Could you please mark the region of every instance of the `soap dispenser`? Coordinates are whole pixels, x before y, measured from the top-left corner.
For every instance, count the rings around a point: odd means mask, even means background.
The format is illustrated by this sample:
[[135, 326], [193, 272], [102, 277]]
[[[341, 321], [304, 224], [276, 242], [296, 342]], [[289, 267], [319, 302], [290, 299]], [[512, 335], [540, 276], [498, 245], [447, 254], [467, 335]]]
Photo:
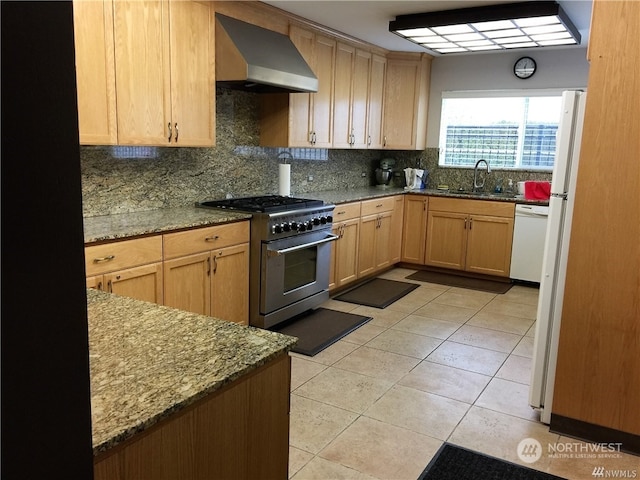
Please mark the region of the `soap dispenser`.
[[513, 181], [510, 177], [508, 180], [507, 192], [509, 193], [513, 193], [514, 192], [513, 187]]

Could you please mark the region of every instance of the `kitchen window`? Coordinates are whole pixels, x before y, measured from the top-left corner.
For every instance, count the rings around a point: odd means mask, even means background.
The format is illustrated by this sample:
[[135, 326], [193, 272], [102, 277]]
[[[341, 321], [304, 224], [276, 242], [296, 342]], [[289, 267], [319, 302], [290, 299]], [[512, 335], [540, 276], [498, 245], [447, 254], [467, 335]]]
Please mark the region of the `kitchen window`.
[[493, 168], [551, 171], [553, 167], [556, 147], [556, 134], [561, 112], [561, 91], [479, 92], [443, 92], [440, 134], [440, 166], [459, 167], [473, 167], [478, 160], [483, 159], [487, 160]]

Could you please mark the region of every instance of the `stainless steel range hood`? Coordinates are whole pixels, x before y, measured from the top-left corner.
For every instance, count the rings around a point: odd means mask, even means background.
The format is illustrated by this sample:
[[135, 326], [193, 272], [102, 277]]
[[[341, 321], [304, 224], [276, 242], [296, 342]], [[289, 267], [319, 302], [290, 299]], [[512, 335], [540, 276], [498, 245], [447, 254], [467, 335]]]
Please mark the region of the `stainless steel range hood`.
[[318, 79], [308, 65], [291, 40], [285, 35], [216, 13], [216, 84], [226, 87], [261, 93], [284, 92], [318, 92]]

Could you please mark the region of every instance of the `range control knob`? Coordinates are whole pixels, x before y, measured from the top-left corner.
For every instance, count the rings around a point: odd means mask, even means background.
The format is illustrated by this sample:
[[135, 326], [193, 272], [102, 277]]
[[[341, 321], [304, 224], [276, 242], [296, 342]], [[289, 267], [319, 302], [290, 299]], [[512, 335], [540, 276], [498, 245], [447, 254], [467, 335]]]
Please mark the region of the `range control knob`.
[[284, 232], [288, 232], [291, 231], [291, 224], [289, 223], [284, 223], [283, 226], [283, 230]]
[[320, 218], [317, 217], [313, 219], [313, 225], [318, 226], [316, 225], [320, 225], [321, 221]]
[[327, 223], [327, 219], [324, 215], [323, 217], [320, 217], [320, 223], [323, 225]]
[[307, 230], [312, 230], [313, 228], [313, 224], [315, 223], [311, 220], [307, 222], [305, 222], [307, 226]]
[[306, 223], [299, 223], [298, 226], [298, 230], [299, 232], [303, 232], [307, 230], [307, 228]]
[[272, 231], [277, 234], [282, 233], [283, 230], [282, 225], [278, 224], [277, 224], [273, 226]]
[[330, 215], [329, 214], [326, 218], [326, 222], [328, 223], [332, 223], [333, 221], [333, 217]]

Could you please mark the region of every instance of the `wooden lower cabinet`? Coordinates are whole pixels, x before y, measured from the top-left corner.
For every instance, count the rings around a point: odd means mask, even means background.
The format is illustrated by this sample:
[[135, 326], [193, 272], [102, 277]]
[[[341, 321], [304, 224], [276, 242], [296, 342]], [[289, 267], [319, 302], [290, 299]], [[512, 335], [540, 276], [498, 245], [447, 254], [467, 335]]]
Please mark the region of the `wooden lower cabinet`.
[[249, 244], [246, 243], [164, 261], [164, 282], [165, 305], [176, 308], [243, 324], [248, 324]]
[[509, 277], [510, 265], [515, 207], [514, 203], [445, 198], [431, 198], [427, 218], [427, 229], [425, 263], [427, 265], [488, 275]]
[[285, 353], [248, 375], [240, 378], [221, 390], [213, 393], [193, 405], [169, 417], [150, 429], [135, 436], [111, 452], [98, 455], [94, 461], [94, 480], [173, 480], [238, 479], [287, 479], [288, 473], [289, 423], [290, 357]]
[[400, 260], [403, 213], [403, 201], [402, 196], [391, 196], [364, 201], [362, 203], [362, 215], [360, 223], [360, 236], [358, 252], [358, 273], [359, 277], [367, 276], [390, 266]]
[[401, 261], [416, 264], [423, 264], [425, 259], [426, 236], [428, 205], [428, 196], [424, 195], [406, 195], [404, 199], [404, 219], [402, 235], [402, 246]]
[[162, 240], [160, 236], [150, 237], [90, 246], [85, 248], [85, 265], [87, 276], [87, 287], [158, 304], [163, 304]]
[[330, 272], [330, 281], [329, 288], [332, 289], [349, 283], [356, 280], [358, 275], [358, 246], [360, 226], [360, 219], [357, 218], [333, 224], [332, 232], [340, 238], [333, 244]]

